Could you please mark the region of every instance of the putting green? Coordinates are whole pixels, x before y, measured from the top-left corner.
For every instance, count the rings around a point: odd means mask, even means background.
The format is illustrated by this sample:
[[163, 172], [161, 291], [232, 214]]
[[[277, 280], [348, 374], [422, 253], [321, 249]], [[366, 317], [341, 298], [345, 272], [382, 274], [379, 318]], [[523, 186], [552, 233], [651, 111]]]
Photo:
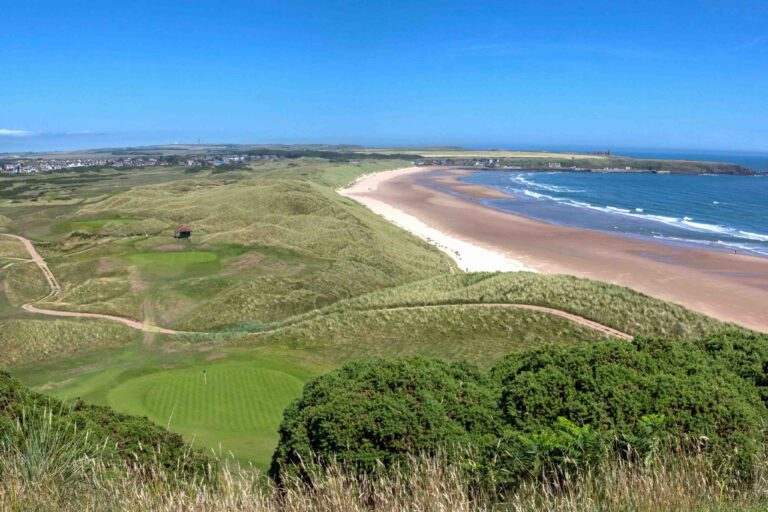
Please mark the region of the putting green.
[[284, 410], [290, 402], [301, 394], [304, 382], [288, 373], [246, 362], [229, 362], [205, 364], [184, 369], [164, 371], [143, 376], [125, 382], [110, 391], [107, 396], [108, 404], [118, 411], [147, 417], [153, 421], [185, 436], [196, 444], [217, 450], [230, 451], [265, 468], [277, 441], [277, 432]]
[[177, 266], [184, 266], [209, 263], [214, 262], [219, 258], [216, 253], [205, 251], [191, 251], [189, 252], [149, 252], [132, 254], [128, 256], [129, 260], [138, 265], [143, 267], [162, 266], [172, 267]]

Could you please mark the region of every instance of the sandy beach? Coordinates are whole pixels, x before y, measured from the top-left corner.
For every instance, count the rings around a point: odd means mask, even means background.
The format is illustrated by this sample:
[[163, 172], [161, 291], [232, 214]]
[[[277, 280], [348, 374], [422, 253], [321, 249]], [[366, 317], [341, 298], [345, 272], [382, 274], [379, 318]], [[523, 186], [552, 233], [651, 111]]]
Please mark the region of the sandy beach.
[[365, 176], [339, 193], [355, 199], [389, 220], [438, 246], [456, 260], [464, 270], [531, 270], [546, 273], [570, 274], [626, 286], [655, 297], [675, 302], [722, 320], [734, 322], [759, 331], [768, 332], [768, 259], [744, 255], [676, 246], [583, 229], [551, 225], [484, 206], [466, 198], [439, 190], [429, 185], [438, 185], [465, 196], [484, 198], [500, 192], [489, 188], [461, 183], [457, 178], [469, 171], [416, 167]]

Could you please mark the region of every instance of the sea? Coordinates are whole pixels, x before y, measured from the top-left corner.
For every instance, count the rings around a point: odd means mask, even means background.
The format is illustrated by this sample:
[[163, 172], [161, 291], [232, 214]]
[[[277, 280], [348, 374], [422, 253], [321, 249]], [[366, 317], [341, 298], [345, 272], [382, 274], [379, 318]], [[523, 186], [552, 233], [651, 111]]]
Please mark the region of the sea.
[[491, 187], [513, 195], [516, 199], [476, 199], [488, 206], [553, 224], [584, 228], [676, 244], [768, 257], [768, 172], [753, 176], [655, 174], [647, 173], [610, 173], [527, 171], [479, 171], [462, 179], [466, 182]]

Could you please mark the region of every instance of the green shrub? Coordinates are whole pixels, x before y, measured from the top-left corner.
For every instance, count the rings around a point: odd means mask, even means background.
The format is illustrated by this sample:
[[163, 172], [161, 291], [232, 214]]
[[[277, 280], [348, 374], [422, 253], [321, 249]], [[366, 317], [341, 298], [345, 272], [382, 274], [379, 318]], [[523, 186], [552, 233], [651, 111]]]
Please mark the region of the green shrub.
[[700, 341], [701, 347], [715, 360], [725, 365], [741, 377], [756, 385], [759, 390], [764, 401], [768, 402], [768, 336], [752, 332], [740, 330], [732, 330], [709, 336]]
[[756, 457], [764, 455], [765, 431], [768, 414], [760, 392], [764, 382], [768, 348], [763, 337], [734, 331], [699, 342], [643, 340], [562, 347], [553, 346], [505, 357], [486, 376], [467, 364], [453, 365], [423, 358], [367, 361], [346, 366], [307, 385], [303, 397], [291, 405], [285, 413], [270, 475], [277, 477], [282, 468], [293, 474], [303, 474], [302, 465], [327, 464], [336, 461], [367, 472], [396, 465], [411, 455], [442, 452], [461, 462], [470, 477], [509, 489], [527, 478], [569, 477], [584, 468], [594, 468], [608, 456], [620, 456], [636, 462], [652, 460], [663, 449], [705, 453], [720, 465], [719, 471], [734, 471], [743, 479], [750, 478]]
[[50, 424], [50, 430], [71, 436], [71, 446], [79, 447], [82, 457], [95, 457], [107, 463], [129, 462], [148, 467], [160, 467], [183, 476], [205, 476], [212, 461], [202, 453], [189, 447], [180, 435], [172, 433], [146, 419], [117, 413], [106, 407], [88, 405], [81, 401], [71, 405], [54, 398], [33, 392], [4, 372], [0, 372], [0, 443], [10, 446], [24, 444], [26, 436], [34, 425]]
[[508, 356], [497, 364], [492, 373], [501, 386], [500, 406], [505, 424], [514, 432], [534, 434], [550, 427], [562, 417], [580, 425], [587, 425], [630, 444], [650, 415], [664, 416], [663, 429], [671, 438], [686, 438], [735, 462], [737, 467], [748, 468], [753, 456], [760, 451], [764, 439], [763, 430], [768, 414], [756, 387], [733, 371], [725, 360], [715, 360], [695, 342], [641, 340], [633, 343], [614, 342], [565, 348], [553, 347]]
[[373, 471], [379, 462], [386, 466], [407, 462], [408, 453], [450, 453], [464, 446], [479, 445], [498, 434], [498, 420], [493, 392], [488, 380], [478, 369], [467, 364], [450, 364], [419, 357], [409, 359], [373, 360], [351, 363], [306, 385], [303, 396], [286, 409], [280, 431], [280, 441], [269, 473], [276, 478], [282, 469], [295, 474], [304, 463], [337, 461], [365, 471]]

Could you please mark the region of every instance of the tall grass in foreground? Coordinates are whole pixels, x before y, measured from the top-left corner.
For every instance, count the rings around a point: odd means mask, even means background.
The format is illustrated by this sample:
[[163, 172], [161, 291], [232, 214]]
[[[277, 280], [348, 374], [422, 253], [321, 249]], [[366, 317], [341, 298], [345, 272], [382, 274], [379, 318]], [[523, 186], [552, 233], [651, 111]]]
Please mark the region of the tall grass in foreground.
[[326, 512], [379, 511], [613, 511], [678, 511], [759, 510], [768, 505], [768, 460], [758, 461], [754, 480], [747, 485], [719, 474], [704, 455], [683, 456], [671, 453], [641, 462], [609, 460], [570, 476], [533, 478], [505, 495], [492, 487], [474, 488], [461, 470], [438, 458], [414, 457], [399, 471], [388, 472], [386, 476], [362, 476], [337, 465], [313, 472], [309, 482], [290, 478], [279, 489], [258, 471], [233, 465], [225, 465], [215, 480], [188, 482], [156, 467], [110, 466], [97, 457], [84, 457], [82, 446], [89, 439], [84, 435], [73, 436], [69, 427], [55, 427], [52, 422], [43, 420], [33, 424], [17, 423], [14, 430], [25, 435], [23, 442], [10, 443], [10, 435], [0, 438], [0, 510], [7, 511], [192, 511], [219, 511], [288, 512], [314, 510]]

